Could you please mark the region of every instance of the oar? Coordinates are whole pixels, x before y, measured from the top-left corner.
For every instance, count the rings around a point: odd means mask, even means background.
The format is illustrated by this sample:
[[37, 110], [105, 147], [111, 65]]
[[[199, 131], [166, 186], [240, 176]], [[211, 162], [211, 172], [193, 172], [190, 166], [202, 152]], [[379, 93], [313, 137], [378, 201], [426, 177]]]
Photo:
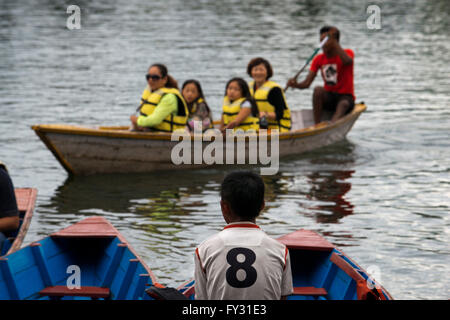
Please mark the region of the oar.
[[[319, 51], [326, 42], [328, 40], [328, 36], [326, 36], [322, 41], [321, 43], [320, 41], [319, 47], [317, 47], [313, 53], [307, 60], [303, 67], [298, 71], [294, 78], [296, 81], [298, 77], [303, 71], [314, 57]], [[284, 90], [285, 92], [289, 87], [288, 88], [287, 84]]]

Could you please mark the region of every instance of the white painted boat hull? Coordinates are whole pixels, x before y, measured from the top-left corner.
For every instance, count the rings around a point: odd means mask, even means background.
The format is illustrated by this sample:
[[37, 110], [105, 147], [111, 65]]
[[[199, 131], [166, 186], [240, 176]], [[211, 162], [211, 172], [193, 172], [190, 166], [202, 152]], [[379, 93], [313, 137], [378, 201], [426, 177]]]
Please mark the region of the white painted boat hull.
[[[109, 127], [91, 128], [63, 125], [37, 125], [32, 127], [41, 139], [61, 164], [70, 174], [79, 175], [85, 175], [103, 173], [118, 173], [147, 172], [163, 170], [180, 170], [228, 165], [226, 157], [230, 149], [226, 149], [226, 143], [223, 144], [223, 165], [218, 161], [212, 164], [205, 163], [202, 158], [200, 163], [194, 163], [194, 155], [191, 153], [191, 163], [174, 165], [172, 158], [172, 150], [180, 142], [171, 140], [171, 135], [167, 133], [145, 132], [130, 132], [127, 127]], [[332, 124], [321, 123], [315, 126], [311, 124], [311, 119], [303, 119], [311, 112], [292, 112], [293, 131], [286, 133], [279, 134], [279, 158], [302, 153], [333, 144], [344, 139], [360, 115], [367, 107], [359, 103], [351, 113]], [[249, 143], [247, 139], [245, 146], [245, 164], [249, 164]], [[234, 150], [233, 164], [238, 164], [237, 157], [238, 151]], [[202, 141], [202, 151], [212, 142]], [[267, 141], [267, 149], [271, 152], [271, 141]], [[198, 142], [194, 142], [194, 137], [191, 137], [191, 146]], [[265, 167], [258, 160], [256, 166]], [[265, 135], [259, 135], [259, 139], [264, 139]]]

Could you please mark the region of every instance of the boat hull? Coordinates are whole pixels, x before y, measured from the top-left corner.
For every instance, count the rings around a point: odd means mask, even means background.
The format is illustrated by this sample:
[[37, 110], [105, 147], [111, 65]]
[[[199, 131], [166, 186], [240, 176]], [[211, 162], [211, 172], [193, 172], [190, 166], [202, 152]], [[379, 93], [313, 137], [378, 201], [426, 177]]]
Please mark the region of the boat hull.
[[[232, 149], [234, 154], [230, 155], [230, 148], [224, 139], [221, 147], [222, 155], [216, 157], [216, 153], [207, 153], [215, 158], [210, 161], [205, 160], [207, 147], [211, 152], [212, 142], [204, 138], [191, 136], [187, 139], [191, 142], [190, 154], [187, 161], [178, 162], [173, 160], [174, 156], [184, 155], [183, 152], [174, 153], [173, 149], [179, 146], [184, 137], [171, 141], [171, 134], [155, 132], [131, 132], [125, 127], [109, 127], [91, 128], [63, 125], [37, 125], [32, 127], [36, 133], [62, 165], [72, 175], [85, 175], [101, 173], [138, 173], [165, 170], [181, 170], [219, 166], [223, 165], [256, 164], [264, 167], [268, 161], [264, 163], [261, 156], [261, 142], [263, 138], [267, 143], [267, 151], [264, 155], [272, 161], [271, 157], [278, 153], [277, 159], [310, 151], [335, 143], [344, 139], [360, 115], [367, 107], [363, 104], [357, 104], [353, 112], [332, 124], [323, 123], [277, 135], [278, 145], [272, 144], [272, 135], [257, 134], [257, 149], [253, 148], [249, 137], [245, 138], [245, 152], [240, 153], [236, 142]], [[252, 151], [256, 157], [256, 162], [250, 159]]]
[[119, 232], [103, 217], [90, 217], [4, 257], [0, 258], [0, 300], [37, 300], [60, 299], [68, 300], [89, 299], [130, 300], [139, 300], [146, 296], [145, 290], [147, 286], [155, 284], [156, 280], [152, 272], [135, 252]]
[[28, 230], [32, 218], [36, 200], [37, 194], [37, 189], [31, 188], [15, 188], [15, 194], [19, 212], [20, 224], [17, 230], [5, 233], [7, 239], [3, 244], [1, 249], [0, 256], [12, 253], [18, 250], [21, 246]]

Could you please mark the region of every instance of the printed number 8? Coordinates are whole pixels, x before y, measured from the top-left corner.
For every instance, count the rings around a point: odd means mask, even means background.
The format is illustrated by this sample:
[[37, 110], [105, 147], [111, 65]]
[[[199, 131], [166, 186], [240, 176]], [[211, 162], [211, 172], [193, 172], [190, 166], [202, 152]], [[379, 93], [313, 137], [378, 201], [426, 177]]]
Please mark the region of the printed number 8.
[[[255, 261], [256, 257], [255, 252], [247, 248], [238, 247], [232, 249], [228, 252], [226, 257], [227, 261], [230, 266], [226, 272], [226, 279], [229, 285], [236, 288], [244, 288], [252, 286], [256, 281], [257, 277], [257, 273], [256, 269], [251, 266]], [[237, 272], [241, 269], [245, 271], [246, 275], [245, 279], [241, 280], [237, 279]], [[243, 262], [239, 262], [236, 257], [240, 254], [244, 255], [245, 259]]]

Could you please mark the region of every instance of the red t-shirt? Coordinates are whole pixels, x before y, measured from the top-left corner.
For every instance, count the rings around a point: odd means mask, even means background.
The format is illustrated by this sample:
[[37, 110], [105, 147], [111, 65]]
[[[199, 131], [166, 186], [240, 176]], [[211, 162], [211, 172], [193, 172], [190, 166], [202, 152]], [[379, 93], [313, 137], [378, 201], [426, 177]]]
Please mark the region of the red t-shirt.
[[[324, 89], [331, 92], [335, 92], [341, 94], [351, 94], [355, 100], [354, 92], [353, 71], [353, 63], [349, 65], [343, 65], [341, 58], [337, 55], [333, 57], [329, 58], [322, 52], [313, 59], [310, 70], [316, 73], [320, 67], [324, 85]], [[348, 54], [350, 58], [354, 59], [354, 52], [350, 49], [343, 50]]]

